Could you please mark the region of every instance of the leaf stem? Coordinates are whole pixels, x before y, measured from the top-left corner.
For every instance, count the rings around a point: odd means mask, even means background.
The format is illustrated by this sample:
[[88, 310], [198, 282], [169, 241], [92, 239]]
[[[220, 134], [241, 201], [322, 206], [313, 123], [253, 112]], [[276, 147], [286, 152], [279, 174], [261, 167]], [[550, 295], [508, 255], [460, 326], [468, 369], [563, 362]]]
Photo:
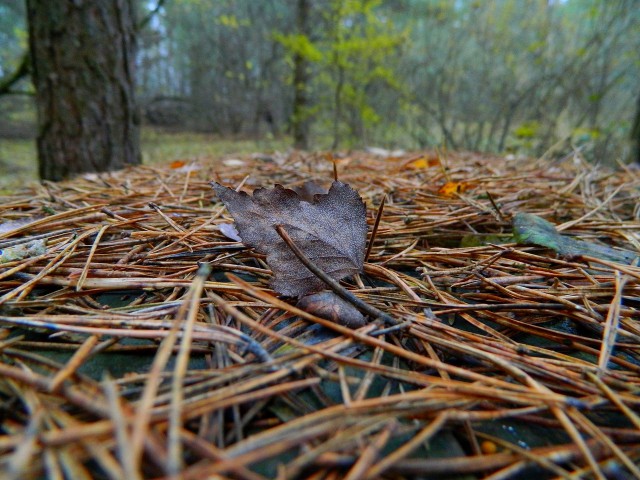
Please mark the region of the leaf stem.
[[279, 235], [300, 261], [307, 268], [315, 275], [319, 278], [333, 291], [340, 297], [351, 304], [359, 310], [373, 318], [382, 320], [385, 324], [396, 325], [400, 322], [387, 314], [361, 300], [343, 287], [335, 280], [323, 271], [311, 261], [293, 241], [286, 231], [283, 225], [275, 225], [275, 229]]

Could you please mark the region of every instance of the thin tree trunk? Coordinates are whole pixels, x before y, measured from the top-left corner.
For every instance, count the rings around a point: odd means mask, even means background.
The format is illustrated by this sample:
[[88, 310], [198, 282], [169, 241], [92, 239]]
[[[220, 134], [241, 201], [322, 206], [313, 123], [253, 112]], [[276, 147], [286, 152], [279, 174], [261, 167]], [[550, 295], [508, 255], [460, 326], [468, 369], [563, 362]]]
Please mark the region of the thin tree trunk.
[[640, 164], [640, 95], [638, 95], [634, 120], [631, 132], [631, 138], [633, 150], [633, 159], [636, 163]]
[[113, 170], [140, 163], [139, 136], [139, 116], [134, 98], [135, 18], [133, 0], [111, 0], [77, 2], [69, 0], [27, 0], [31, 57], [38, 115], [38, 143], [39, 172], [42, 179], [59, 180], [84, 172], [96, 172]]
[[[295, 148], [306, 150], [309, 146], [309, 137], [310, 125], [308, 107], [309, 61], [298, 51], [294, 56], [293, 60], [294, 64], [294, 75], [293, 79], [294, 89], [294, 93], [292, 123], [292, 130]], [[299, 35], [309, 36], [309, 24], [310, 0], [297, 0], [297, 31]]]
[[334, 95], [334, 107], [333, 130], [333, 140], [332, 149], [335, 150], [338, 148], [340, 141], [340, 121], [342, 117], [342, 91], [344, 83], [344, 69], [340, 66], [338, 61], [336, 61], [337, 69], [337, 80]]

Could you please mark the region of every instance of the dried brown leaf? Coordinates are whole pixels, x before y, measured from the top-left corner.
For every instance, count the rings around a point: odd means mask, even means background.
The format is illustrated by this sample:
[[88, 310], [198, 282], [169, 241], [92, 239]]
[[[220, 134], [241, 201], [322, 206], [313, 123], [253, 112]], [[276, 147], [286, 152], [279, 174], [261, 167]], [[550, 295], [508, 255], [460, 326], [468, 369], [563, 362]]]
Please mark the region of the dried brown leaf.
[[338, 280], [361, 271], [363, 266], [367, 227], [366, 222], [366, 207], [358, 193], [348, 185], [335, 181], [327, 194], [316, 194], [312, 202], [305, 201], [294, 191], [277, 184], [273, 189], [260, 188], [254, 191], [252, 196], [215, 183], [212, 186], [235, 220], [237, 229], [244, 243], [267, 255], [267, 262], [273, 271], [272, 288], [283, 295], [299, 296], [322, 289], [325, 285], [299, 261], [275, 230], [275, 225], [282, 225], [293, 240], [315, 264], [333, 278]]
[[304, 182], [301, 186], [295, 187], [292, 189], [300, 196], [301, 200], [312, 203], [316, 194], [326, 194], [327, 192], [326, 188], [324, 188], [316, 183], [314, 180]]
[[324, 291], [302, 297], [298, 302], [296, 306], [312, 314], [350, 328], [358, 328], [364, 326], [366, 323], [364, 316], [352, 305], [339, 297], [335, 293], [328, 291]]

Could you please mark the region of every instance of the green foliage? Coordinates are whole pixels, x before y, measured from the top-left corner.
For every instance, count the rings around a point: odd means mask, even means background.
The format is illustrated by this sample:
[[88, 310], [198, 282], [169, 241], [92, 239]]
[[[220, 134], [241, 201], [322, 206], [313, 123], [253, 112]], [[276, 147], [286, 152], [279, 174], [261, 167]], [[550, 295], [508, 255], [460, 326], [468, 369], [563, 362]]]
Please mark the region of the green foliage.
[[299, 33], [286, 35], [277, 33], [273, 36], [285, 49], [290, 65], [295, 55], [301, 55], [311, 64], [315, 73], [311, 84], [305, 87], [316, 94], [316, 104], [307, 108], [309, 116], [312, 109], [319, 118], [322, 129], [333, 130], [333, 146], [337, 146], [342, 137], [346, 135], [349, 142], [363, 142], [367, 129], [382, 122], [384, 114], [377, 106], [376, 98], [369, 93], [374, 89], [381, 95], [392, 95], [403, 88], [403, 81], [397, 74], [397, 60], [409, 33], [409, 29], [399, 30], [390, 18], [385, 15], [380, 0], [331, 0], [322, 14], [322, 34], [313, 38]]
[[219, 24], [232, 29], [237, 29], [243, 26], [250, 26], [250, 22], [246, 19], [239, 20], [235, 15], [230, 15], [222, 14], [217, 18], [216, 22]]
[[[626, 0], [611, 2], [604, 0], [569, 0], [561, 2], [542, 2], [535, 0], [506, 0], [449, 2], [444, 15], [442, 3], [436, 0], [414, 0], [398, 14], [396, 23], [412, 25], [410, 48], [401, 67], [407, 74], [411, 97], [419, 108], [405, 111], [408, 123], [419, 124], [451, 148], [502, 151], [512, 148], [529, 155], [540, 155], [556, 144], [561, 151], [572, 148], [572, 129], [600, 129], [601, 136], [589, 136], [594, 150], [582, 152], [601, 158], [623, 156], [626, 140], [619, 120], [632, 118], [637, 90], [640, 17], [637, 2]], [[423, 133], [413, 137], [427, 138]]]
[[540, 122], [536, 121], [523, 122], [519, 127], [515, 127], [514, 134], [517, 138], [528, 139], [534, 138], [539, 132], [541, 127]]
[[295, 55], [299, 55], [311, 62], [316, 63], [320, 63], [323, 59], [323, 52], [310, 40], [308, 36], [300, 34], [288, 34], [286, 35], [279, 32], [274, 32], [274, 39], [284, 47], [289, 56], [289, 62], [292, 63], [290, 58]]
[[578, 146], [582, 146], [591, 144], [601, 138], [602, 134], [601, 130], [597, 128], [575, 128], [571, 133], [571, 138], [572, 144]]

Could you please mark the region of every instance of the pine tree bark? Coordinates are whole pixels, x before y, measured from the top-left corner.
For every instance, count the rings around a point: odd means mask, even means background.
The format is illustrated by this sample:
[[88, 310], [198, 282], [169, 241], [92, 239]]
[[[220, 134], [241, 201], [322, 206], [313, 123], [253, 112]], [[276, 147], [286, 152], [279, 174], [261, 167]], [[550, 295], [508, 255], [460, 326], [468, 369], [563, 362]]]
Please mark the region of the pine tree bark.
[[[302, 149], [308, 149], [309, 145], [309, 137], [310, 125], [308, 107], [309, 100], [308, 97], [309, 69], [308, 60], [299, 52], [294, 55], [293, 61], [294, 65], [293, 79], [294, 91], [292, 126], [292, 130], [295, 148]], [[297, 0], [297, 31], [299, 35], [309, 36], [309, 24], [310, 4], [309, 0]]]
[[27, 0], [30, 49], [38, 115], [38, 156], [40, 178], [57, 181], [80, 173], [109, 171], [140, 163], [139, 136], [139, 116], [134, 97], [135, 14], [133, 0], [76, 1], [72, 0]]

